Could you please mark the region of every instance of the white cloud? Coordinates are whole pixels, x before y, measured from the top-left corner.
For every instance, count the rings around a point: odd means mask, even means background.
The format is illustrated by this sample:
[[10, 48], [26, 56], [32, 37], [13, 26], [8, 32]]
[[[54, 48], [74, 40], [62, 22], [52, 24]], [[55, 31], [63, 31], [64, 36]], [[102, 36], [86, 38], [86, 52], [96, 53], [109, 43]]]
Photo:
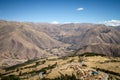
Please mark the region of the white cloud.
[[59, 22], [57, 21], [53, 21], [52, 24], [59, 24]]
[[107, 26], [120, 26], [120, 20], [112, 20], [108, 21], [106, 21], [103, 23]]
[[78, 8], [75, 10], [80, 11], [84, 10], [84, 8]]

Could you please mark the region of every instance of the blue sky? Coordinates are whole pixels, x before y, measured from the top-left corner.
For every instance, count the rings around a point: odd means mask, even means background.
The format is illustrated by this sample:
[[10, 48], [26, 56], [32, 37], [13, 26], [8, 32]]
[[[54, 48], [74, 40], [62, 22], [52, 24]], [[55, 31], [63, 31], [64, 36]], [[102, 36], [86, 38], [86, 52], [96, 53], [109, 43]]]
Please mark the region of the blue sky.
[[90, 23], [97, 23], [112, 20], [120, 20], [120, 0], [0, 0], [0, 18], [1, 20], [16, 21], [21, 21], [38, 22], [58, 22], [62, 23], [67, 22], [73, 22]]

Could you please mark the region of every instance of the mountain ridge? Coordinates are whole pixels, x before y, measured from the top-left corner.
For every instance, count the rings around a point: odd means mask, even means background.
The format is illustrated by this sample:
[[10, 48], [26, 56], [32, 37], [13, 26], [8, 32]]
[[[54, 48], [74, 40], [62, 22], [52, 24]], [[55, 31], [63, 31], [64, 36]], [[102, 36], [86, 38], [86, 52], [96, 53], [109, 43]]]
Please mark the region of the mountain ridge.
[[120, 33], [116, 28], [110, 27], [100, 24], [94, 24], [84, 23], [80, 24], [76, 23], [64, 24], [57, 24], [41, 23], [23, 22], [16, 22], [2, 21], [1, 19], [0, 24], [0, 60], [8, 59], [25, 59], [25, 60], [29, 59], [38, 58], [43, 58], [52, 55], [65, 56], [69, 55], [73, 55], [74, 53], [70, 51], [79, 51], [75, 54], [82, 54], [86, 52], [93, 52], [103, 54], [110, 56], [120, 56]]

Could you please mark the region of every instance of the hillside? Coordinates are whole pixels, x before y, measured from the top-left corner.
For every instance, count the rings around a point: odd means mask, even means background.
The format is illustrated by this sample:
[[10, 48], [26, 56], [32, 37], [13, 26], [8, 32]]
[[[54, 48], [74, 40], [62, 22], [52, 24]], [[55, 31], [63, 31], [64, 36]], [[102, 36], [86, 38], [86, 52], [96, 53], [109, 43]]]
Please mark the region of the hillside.
[[3, 66], [8, 66], [24, 62], [24, 61], [36, 58], [43, 58], [47, 57], [51, 55], [63, 56], [74, 55], [82, 54], [86, 52], [93, 52], [110, 56], [120, 56], [120, 32], [114, 28], [110, 27], [106, 27], [105, 25], [100, 24], [80, 23], [59, 24], [42, 23], [22, 22], [18, 22], [2, 21], [1, 19], [0, 24], [0, 58], [1, 62], [0, 65]]
[[[56, 56], [52, 56], [48, 58], [44, 59], [31, 60], [26, 62], [22, 64], [17, 65], [10, 67], [2, 69], [0, 74], [2, 79], [7, 79], [20, 78], [20, 80], [34, 80], [32, 79], [39, 80], [69, 80], [76, 80], [80, 79], [91, 80], [97, 79], [102, 80], [108, 80], [110, 79], [115, 80], [119, 80], [120, 78], [120, 68], [119, 64], [120, 62], [120, 58], [105, 57], [92, 55], [93, 56], [86, 56], [63, 57], [59, 58]], [[13, 77], [11, 76], [9, 75], [13, 75]], [[108, 65], [110, 66], [107, 66]]]
[[[1, 53], [0, 57], [1, 63], [7, 62], [7, 64], [12, 65], [16, 64], [16, 62], [22, 61], [30, 59], [39, 58], [43, 58], [48, 56], [51, 55], [50, 53], [46, 52], [45, 48], [46, 49], [51, 49], [57, 47], [62, 47], [64, 44], [63, 43], [52, 38], [45, 33], [40, 31], [38, 31], [33, 28], [26, 23], [10, 22], [4, 22], [4, 21], [0, 23], [0, 53]], [[14, 60], [15, 58], [15, 62]]]
[[37, 27], [41, 29], [44, 32], [55, 39], [62, 42], [71, 44], [72, 45], [68, 47], [68, 50], [78, 50], [76, 51], [81, 50], [76, 54], [81, 54], [85, 52], [95, 52], [97, 53], [115, 56], [120, 56], [120, 33], [117, 29], [100, 24], [99, 25], [97, 24], [89, 24], [85, 23], [79, 24], [80, 23], [75, 24], [71, 23], [72, 24], [65, 24], [53, 25], [49, 24], [49, 26], [44, 26], [47, 24], [39, 24]]

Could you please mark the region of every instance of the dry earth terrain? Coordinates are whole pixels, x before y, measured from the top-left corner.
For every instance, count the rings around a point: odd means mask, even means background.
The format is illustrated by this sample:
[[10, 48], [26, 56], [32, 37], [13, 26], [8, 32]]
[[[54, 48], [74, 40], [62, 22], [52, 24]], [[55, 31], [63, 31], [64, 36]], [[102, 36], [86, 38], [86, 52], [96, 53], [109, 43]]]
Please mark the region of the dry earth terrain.
[[103, 56], [81, 56], [65, 57], [59, 58], [56, 56], [51, 56], [51, 57], [44, 59], [32, 60], [25, 62], [25, 63], [3, 69], [1, 69], [0, 74], [1, 74], [1, 78], [4, 78], [5, 76], [14, 75], [18, 76], [20, 79], [21, 80], [54, 80], [62, 80], [58, 78], [62, 78], [66, 80], [68, 79], [63, 77], [72, 76], [74, 75], [76, 78], [77, 79], [92, 80], [96, 79], [97, 80], [119, 80], [120, 78], [120, 58], [116, 58]]

